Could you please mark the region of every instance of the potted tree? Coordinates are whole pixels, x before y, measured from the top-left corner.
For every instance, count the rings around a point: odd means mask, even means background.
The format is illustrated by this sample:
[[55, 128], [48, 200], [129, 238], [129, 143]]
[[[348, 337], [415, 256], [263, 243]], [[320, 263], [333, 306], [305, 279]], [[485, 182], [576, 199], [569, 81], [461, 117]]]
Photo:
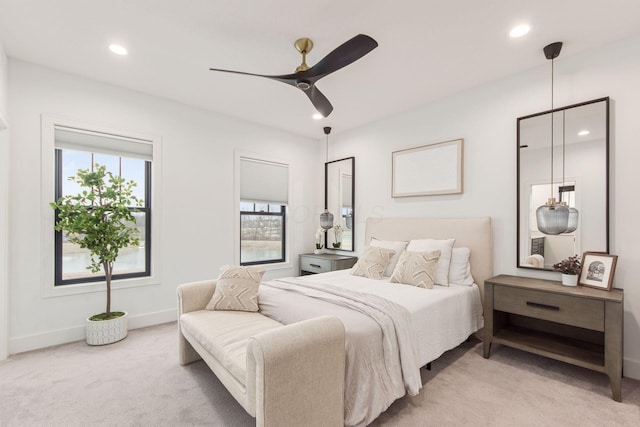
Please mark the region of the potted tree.
[[125, 338], [127, 334], [127, 325], [126, 312], [111, 310], [111, 283], [114, 264], [121, 248], [139, 244], [132, 206], [141, 206], [142, 201], [133, 194], [134, 181], [128, 181], [121, 177], [115, 176], [102, 165], [95, 164], [93, 170], [81, 169], [69, 179], [82, 187], [82, 191], [75, 195], [66, 195], [49, 204], [57, 213], [55, 231], [66, 231], [69, 241], [89, 250], [91, 257], [91, 264], [86, 268], [93, 272], [104, 271], [106, 286], [106, 311], [87, 318], [87, 343], [91, 345], [100, 345], [113, 343]]
[[563, 259], [563, 260], [553, 265], [553, 270], [558, 271], [562, 273], [562, 284], [566, 286], [576, 286], [580, 272], [581, 268], [581, 261], [577, 255]]

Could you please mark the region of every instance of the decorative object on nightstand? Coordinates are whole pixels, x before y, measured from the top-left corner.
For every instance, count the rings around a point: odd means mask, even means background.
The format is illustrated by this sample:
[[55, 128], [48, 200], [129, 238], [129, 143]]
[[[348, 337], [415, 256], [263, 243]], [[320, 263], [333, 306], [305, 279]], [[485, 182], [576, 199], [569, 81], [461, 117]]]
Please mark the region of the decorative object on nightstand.
[[327, 254], [299, 254], [300, 275], [307, 275], [347, 269], [351, 268], [356, 263], [358, 258], [354, 256]]
[[334, 239], [335, 239], [332, 245], [334, 249], [338, 249], [341, 247], [343, 230], [341, 225], [340, 224], [336, 224], [333, 228], [334, 232]]
[[603, 253], [593, 252], [584, 252], [582, 262], [583, 268], [580, 277], [580, 285], [605, 290], [610, 290], [612, 285], [617, 261], [617, 256]]
[[614, 401], [621, 401], [623, 338], [623, 292], [620, 288], [609, 291], [580, 287], [565, 287], [554, 281], [505, 275], [500, 275], [484, 281], [484, 334], [483, 353], [485, 358], [489, 358], [492, 344], [496, 343], [604, 373], [609, 377]]
[[315, 245], [314, 254], [318, 255], [319, 254], [323, 253], [322, 251], [324, 246], [323, 243], [323, 238], [324, 230], [323, 228], [319, 228], [316, 233], [315, 236]]
[[563, 260], [553, 265], [553, 270], [557, 271], [562, 273], [562, 284], [566, 286], [577, 286], [579, 276], [581, 268], [581, 262], [578, 255], [574, 255]]

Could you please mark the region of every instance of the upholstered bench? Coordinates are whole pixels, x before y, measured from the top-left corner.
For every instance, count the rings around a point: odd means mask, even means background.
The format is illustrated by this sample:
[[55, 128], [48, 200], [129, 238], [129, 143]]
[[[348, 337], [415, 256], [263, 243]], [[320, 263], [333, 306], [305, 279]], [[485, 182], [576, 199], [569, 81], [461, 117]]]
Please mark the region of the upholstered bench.
[[202, 358], [227, 389], [249, 414], [255, 417], [257, 426], [343, 426], [344, 418], [345, 337], [343, 323], [335, 317], [323, 316], [285, 326], [256, 312], [208, 310], [204, 309], [212, 298], [216, 285], [216, 279], [179, 285], [178, 290], [178, 309], [179, 361], [182, 366]]

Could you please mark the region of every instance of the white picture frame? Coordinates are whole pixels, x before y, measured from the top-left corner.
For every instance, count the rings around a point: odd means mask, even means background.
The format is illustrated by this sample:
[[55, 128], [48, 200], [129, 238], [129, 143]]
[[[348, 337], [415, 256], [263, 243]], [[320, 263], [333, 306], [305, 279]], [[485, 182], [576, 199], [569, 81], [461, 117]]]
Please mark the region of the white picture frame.
[[463, 150], [464, 138], [453, 140], [396, 151], [392, 152], [392, 198], [437, 195], [458, 194], [463, 192]]

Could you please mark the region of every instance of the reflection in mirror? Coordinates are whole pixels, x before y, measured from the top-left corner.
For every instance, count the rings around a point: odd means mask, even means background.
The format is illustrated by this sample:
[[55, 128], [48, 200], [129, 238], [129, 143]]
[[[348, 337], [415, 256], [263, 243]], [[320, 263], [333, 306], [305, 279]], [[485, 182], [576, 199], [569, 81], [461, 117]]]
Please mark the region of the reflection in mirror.
[[[518, 118], [518, 235], [517, 253], [518, 267], [551, 270], [554, 264], [565, 258], [588, 251], [608, 252], [609, 247], [608, 232], [608, 163], [609, 141], [609, 98], [604, 98], [553, 110], [553, 120], [550, 111]], [[579, 213], [578, 228], [574, 231], [551, 236], [539, 231], [535, 211], [551, 197], [577, 209]], [[553, 121], [553, 138], [551, 134]]]
[[[355, 182], [354, 178], [355, 162], [355, 157], [351, 157], [325, 163], [325, 206], [330, 212], [334, 214], [334, 228], [327, 231], [325, 240], [327, 249], [332, 249], [350, 251], [354, 251], [354, 194]], [[340, 225], [341, 232], [336, 233], [336, 229], [335, 225]]]

